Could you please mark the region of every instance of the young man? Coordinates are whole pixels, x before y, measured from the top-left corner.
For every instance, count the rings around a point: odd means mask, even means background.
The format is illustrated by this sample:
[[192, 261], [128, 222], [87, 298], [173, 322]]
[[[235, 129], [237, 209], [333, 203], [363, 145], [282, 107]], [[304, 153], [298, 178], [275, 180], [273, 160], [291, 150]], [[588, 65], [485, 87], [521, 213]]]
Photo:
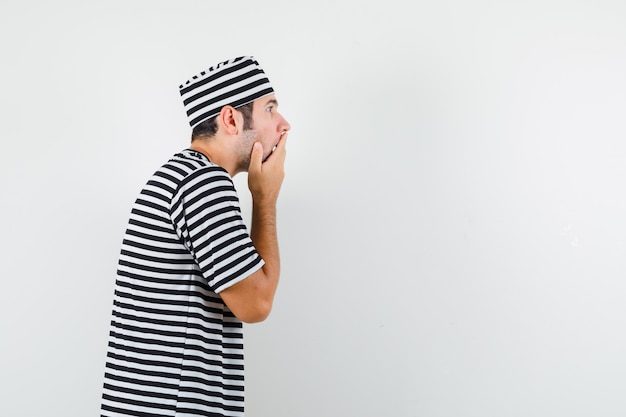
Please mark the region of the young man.
[[[191, 147], [175, 155], [151, 177], [134, 204], [120, 254], [101, 408], [102, 416], [242, 416], [244, 409], [244, 372], [242, 323], [263, 321], [270, 312], [278, 282], [280, 265], [276, 228], [276, 203], [283, 178], [287, 136], [290, 125], [279, 112], [273, 89], [254, 57], [238, 57], [208, 68], [179, 87], [193, 133]], [[232, 177], [246, 170], [253, 203], [250, 235], [243, 221]]]

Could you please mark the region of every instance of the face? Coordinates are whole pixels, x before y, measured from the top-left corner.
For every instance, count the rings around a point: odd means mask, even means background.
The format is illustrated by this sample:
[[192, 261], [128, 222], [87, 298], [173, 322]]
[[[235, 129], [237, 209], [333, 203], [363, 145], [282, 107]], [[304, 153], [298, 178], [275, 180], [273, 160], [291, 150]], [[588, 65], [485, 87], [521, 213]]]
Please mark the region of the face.
[[249, 166], [251, 150], [254, 143], [258, 141], [263, 145], [264, 155], [264, 161], [268, 158], [279, 141], [282, 134], [290, 130], [290, 126], [286, 119], [278, 112], [278, 103], [274, 94], [272, 94], [256, 100], [253, 104], [252, 119], [251, 129], [245, 130], [241, 133], [239, 152], [240, 157], [239, 170], [246, 172]]

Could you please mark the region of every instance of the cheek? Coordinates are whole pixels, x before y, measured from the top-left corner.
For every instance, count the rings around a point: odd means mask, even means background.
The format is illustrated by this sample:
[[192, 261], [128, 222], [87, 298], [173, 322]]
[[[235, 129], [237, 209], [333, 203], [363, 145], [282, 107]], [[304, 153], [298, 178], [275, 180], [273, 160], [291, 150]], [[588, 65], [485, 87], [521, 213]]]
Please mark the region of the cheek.
[[262, 132], [262, 136], [264, 139], [265, 140], [270, 142], [274, 140], [275, 140], [276, 133], [272, 128], [268, 127], [265, 127]]

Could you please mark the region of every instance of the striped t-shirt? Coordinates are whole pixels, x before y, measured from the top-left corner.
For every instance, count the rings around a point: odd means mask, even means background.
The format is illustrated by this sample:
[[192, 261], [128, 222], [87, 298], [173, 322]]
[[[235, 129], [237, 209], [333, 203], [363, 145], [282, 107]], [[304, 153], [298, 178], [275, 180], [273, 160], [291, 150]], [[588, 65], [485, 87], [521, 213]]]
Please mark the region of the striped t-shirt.
[[150, 178], [133, 206], [122, 246], [118, 268], [104, 382], [101, 410], [103, 416], [242, 416], [244, 408], [244, 369], [242, 324], [222, 301], [219, 292], [244, 279], [264, 265], [253, 245], [241, 216], [238, 199], [232, 180], [224, 169], [212, 163], [198, 151], [186, 150], [175, 155]]

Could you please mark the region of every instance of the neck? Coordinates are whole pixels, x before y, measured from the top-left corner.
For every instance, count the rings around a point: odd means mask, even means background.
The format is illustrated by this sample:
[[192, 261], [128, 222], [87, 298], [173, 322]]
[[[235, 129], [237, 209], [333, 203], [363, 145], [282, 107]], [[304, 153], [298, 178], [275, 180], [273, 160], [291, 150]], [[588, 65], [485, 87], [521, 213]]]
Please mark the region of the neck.
[[232, 178], [237, 174], [236, 167], [231, 165], [223, 147], [219, 145], [219, 141], [216, 137], [209, 140], [197, 139], [193, 141], [189, 147], [189, 149], [202, 153], [213, 163], [220, 166], [226, 170]]

